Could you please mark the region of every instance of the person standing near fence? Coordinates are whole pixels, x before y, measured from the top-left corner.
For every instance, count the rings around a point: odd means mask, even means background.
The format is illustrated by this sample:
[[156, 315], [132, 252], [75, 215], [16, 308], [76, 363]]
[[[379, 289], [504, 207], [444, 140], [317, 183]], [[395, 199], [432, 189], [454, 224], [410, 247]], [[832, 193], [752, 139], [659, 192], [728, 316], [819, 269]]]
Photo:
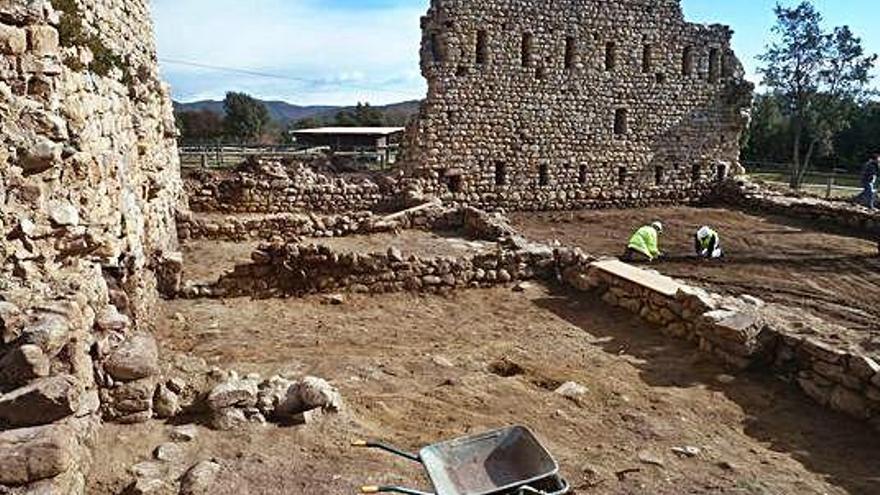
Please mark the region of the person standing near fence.
[[865, 164], [861, 180], [862, 182], [863, 191], [860, 195], [856, 197], [856, 202], [861, 204], [871, 209], [875, 209], [876, 193], [876, 183], [878, 175], [880, 175], [880, 152]]

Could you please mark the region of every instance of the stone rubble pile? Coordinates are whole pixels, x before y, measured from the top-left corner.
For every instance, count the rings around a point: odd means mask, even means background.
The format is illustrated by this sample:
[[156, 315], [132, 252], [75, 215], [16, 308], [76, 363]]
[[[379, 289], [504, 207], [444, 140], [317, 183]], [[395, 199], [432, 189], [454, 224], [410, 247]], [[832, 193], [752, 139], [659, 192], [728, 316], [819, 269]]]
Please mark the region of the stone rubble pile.
[[339, 392], [326, 381], [315, 377], [307, 377], [297, 380], [276, 376], [263, 380], [255, 375], [240, 377], [233, 372], [225, 380], [218, 384], [207, 394], [205, 401], [211, 427], [221, 431], [237, 429], [249, 423], [263, 424], [270, 421], [286, 424], [304, 424], [313, 422], [324, 414], [341, 412], [343, 405]]
[[198, 430], [191, 424], [173, 429], [170, 434], [171, 440], [156, 447], [153, 453], [153, 459], [137, 463], [128, 470], [134, 479], [124, 492], [128, 495], [209, 495], [217, 492], [216, 480], [223, 469], [223, 461], [216, 459], [205, 459], [192, 464], [190, 459], [196, 455], [195, 449], [189, 444], [196, 438]]

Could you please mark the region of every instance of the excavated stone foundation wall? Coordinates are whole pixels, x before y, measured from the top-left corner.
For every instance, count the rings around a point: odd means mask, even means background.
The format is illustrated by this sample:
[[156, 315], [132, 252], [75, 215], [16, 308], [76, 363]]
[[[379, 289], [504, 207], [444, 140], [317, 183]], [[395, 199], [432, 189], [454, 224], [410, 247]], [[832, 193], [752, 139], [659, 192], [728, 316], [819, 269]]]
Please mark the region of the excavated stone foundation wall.
[[475, 206], [530, 210], [567, 209], [691, 202], [701, 198], [717, 180], [738, 169], [740, 137], [747, 124], [752, 86], [743, 79], [744, 72], [730, 46], [732, 30], [720, 25], [704, 26], [685, 22], [678, 0], [488, 0], [434, 0], [422, 22], [421, 68], [430, 88], [416, 123], [409, 129], [405, 161], [411, 188]]
[[358, 253], [337, 251], [326, 246], [287, 240], [264, 244], [252, 254], [252, 262], [239, 265], [215, 282], [201, 285], [185, 284], [180, 295], [189, 298], [212, 297], [286, 297], [320, 293], [347, 292], [365, 293], [412, 292], [442, 293], [465, 288], [491, 287], [524, 280], [552, 278], [561, 264], [585, 263], [593, 259], [577, 250], [555, 250], [549, 247], [528, 242], [518, 235], [503, 217], [471, 208], [445, 208], [439, 203], [430, 203], [364, 224], [365, 231], [413, 229], [459, 233], [468, 239], [488, 241], [485, 249], [459, 256], [432, 256], [404, 255], [400, 250], [392, 248], [385, 252]]
[[668, 283], [678, 287], [674, 294], [667, 294], [629, 279], [612, 270], [603, 269], [601, 262], [584, 266], [571, 266], [563, 270], [563, 279], [569, 286], [595, 294], [610, 305], [620, 307], [641, 317], [667, 335], [693, 342], [703, 351], [714, 355], [733, 369], [758, 368], [768, 369], [795, 383], [809, 396], [822, 405], [870, 423], [875, 429], [880, 429], [880, 354], [855, 344], [859, 339], [857, 333], [793, 308], [766, 304], [752, 297], [724, 297], [666, 279]]
[[861, 206], [841, 201], [831, 201], [810, 197], [797, 197], [770, 190], [742, 177], [723, 183], [713, 195], [715, 201], [729, 204], [737, 208], [762, 214], [774, 214], [808, 222], [817, 226], [841, 231], [868, 239], [880, 241], [880, 213], [876, 210], [871, 210]]
[[83, 493], [89, 444], [100, 411], [134, 419], [151, 416], [152, 383], [139, 382], [143, 397], [125, 402], [125, 412], [116, 410], [111, 399], [130, 382], [149, 380], [156, 372], [154, 342], [145, 334], [150, 310], [157, 297], [157, 273], [167, 274], [177, 248], [175, 210], [184, 207], [170, 97], [159, 78], [147, 0], [1, 0], [0, 5], [0, 250], [0, 475], [0, 493]]

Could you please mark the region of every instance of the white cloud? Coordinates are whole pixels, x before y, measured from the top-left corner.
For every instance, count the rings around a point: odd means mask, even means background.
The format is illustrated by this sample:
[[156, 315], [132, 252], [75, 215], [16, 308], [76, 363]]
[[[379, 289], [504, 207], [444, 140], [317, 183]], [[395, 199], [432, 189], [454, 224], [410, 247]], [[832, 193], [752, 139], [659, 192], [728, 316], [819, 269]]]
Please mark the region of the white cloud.
[[338, 6], [330, 8], [305, 0], [154, 0], [153, 7], [160, 59], [188, 61], [206, 65], [244, 69], [298, 79], [298, 81], [256, 77], [163, 62], [163, 71], [177, 98], [189, 100], [206, 97], [220, 98], [227, 89], [245, 90], [261, 97], [283, 99], [302, 104], [326, 103], [347, 104], [366, 99], [376, 104], [424, 97], [424, 83], [418, 74], [419, 18], [427, 8], [427, 0], [401, 2], [384, 7]]

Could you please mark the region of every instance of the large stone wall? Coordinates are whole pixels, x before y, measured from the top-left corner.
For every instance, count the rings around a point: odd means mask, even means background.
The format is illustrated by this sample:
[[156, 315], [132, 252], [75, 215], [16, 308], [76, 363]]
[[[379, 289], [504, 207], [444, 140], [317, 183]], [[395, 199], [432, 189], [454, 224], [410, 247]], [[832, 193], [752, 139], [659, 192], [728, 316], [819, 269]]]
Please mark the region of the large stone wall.
[[406, 160], [413, 187], [449, 200], [462, 201], [477, 206], [517, 209], [571, 209], [606, 206], [633, 206], [694, 201], [707, 192], [718, 177], [739, 169], [739, 141], [746, 124], [752, 86], [743, 80], [743, 70], [730, 46], [732, 31], [721, 25], [703, 26], [685, 22], [678, 0], [434, 0], [423, 22], [421, 68], [430, 88], [417, 122], [409, 130]]
[[131, 349], [132, 335], [150, 322], [147, 317], [157, 297], [156, 271], [164, 273], [167, 260], [176, 258], [175, 210], [184, 207], [170, 97], [159, 78], [147, 0], [57, 0], [54, 5], [42, 0], [0, 0], [0, 282], [0, 492], [25, 493], [83, 493], [89, 439], [98, 421], [98, 411], [111, 409], [106, 389], [123, 387], [127, 382], [149, 378], [155, 367], [150, 354], [138, 353], [134, 367], [119, 350]]

